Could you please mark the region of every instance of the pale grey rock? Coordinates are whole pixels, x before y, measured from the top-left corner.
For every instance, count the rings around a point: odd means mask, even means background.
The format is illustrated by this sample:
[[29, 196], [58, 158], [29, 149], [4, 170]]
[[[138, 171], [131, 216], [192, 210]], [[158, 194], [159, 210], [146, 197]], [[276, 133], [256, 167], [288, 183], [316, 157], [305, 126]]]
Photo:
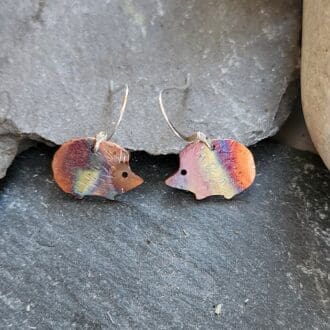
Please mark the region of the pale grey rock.
[[26, 137], [11, 135], [2, 135], [0, 138], [0, 179], [5, 177], [8, 168], [11, 164], [17, 154], [26, 150], [31, 147], [36, 145], [36, 141], [38, 141], [38, 137], [30, 137]]
[[[0, 95], [0, 179], [5, 176], [8, 168], [11, 164], [17, 154], [25, 150], [34, 145], [35, 145], [35, 141], [41, 141], [39, 136], [34, 134], [30, 135], [26, 134], [21, 134], [16, 126], [12, 120], [6, 119], [6, 115], [10, 106], [10, 98], [8, 92], [2, 92]], [[45, 141], [48, 145], [47, 141]]]
[[19, 141], [14, 137], [8, 136], [1, 136], [0, 141], [0, 179], [4, 177], [6, 174], [7, 169], [10, 165], [15, 157], [17, 153]]
[[3, 0], [0, 4], [0, 94], [0, 120], [11, 120], [21, 134], [32, 135], [59, 144], [72, 137], [94, 135], [115, 120], [120, 94], [115, 94], [115, 107], [111, 107], [108, 92], [109, 81], [113, 80], [117, 86], [127, 82], [131, 89], [126, 116], [113, 140], [130, 149], [146, 151], [153, 154], [162, 154], [180, 151], [182, 144], [169, 130], [158, 109], [158, 92], [163, 86], [182, 83], [186, 74], [190, 73], [193, 81], [192, 88], [185, 98], [182, 93], [174, 93], [168, 96], [169, 114], [175, 123], [187, 133], [199, 130], [213, 137], [225, 137], [234, 138], [249, 145], [274, 134], [289, 114], [289, 102], [283, 102], [283, 96], [295, 97], [297, 88], [289, 88], [296, 75], [299, 47], [301, 0], [193, 1], [153, 1], [143, 0], [136, 2], [129, 0], [96, 1], [88, 0], [76, 2], [65, 0], [49, 1], [45, 0], [33, 1]]

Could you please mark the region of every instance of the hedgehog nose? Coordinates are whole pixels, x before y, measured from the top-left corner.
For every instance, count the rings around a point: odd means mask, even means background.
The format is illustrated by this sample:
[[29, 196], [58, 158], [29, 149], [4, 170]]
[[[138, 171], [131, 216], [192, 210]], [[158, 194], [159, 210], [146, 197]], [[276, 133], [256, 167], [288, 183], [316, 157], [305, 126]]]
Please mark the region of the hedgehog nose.
[[175, 182], [176, 184], [175, 175], [174, 175], [172, 176], [171, 176], [165, 180], [165, 184], [171, 187], [174, 187], [175, 189]]
[[142, 184], [145, 181], [142, 178], [137, 175], [133, 173], [132, 174], [130, 178], [130, 186], [129, 188], [130, 190], [135, 188]]

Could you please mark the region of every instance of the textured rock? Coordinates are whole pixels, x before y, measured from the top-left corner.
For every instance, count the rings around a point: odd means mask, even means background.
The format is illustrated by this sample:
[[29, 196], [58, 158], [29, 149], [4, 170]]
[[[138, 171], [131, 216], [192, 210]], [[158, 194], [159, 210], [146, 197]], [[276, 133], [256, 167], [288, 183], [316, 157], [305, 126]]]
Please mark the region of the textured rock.
[[234, 138], [248, 145], [275, 133], [288, 115], [291, 98], [297, 96], [295, 78], [298, 54], [301, 0], [192, 1], [139, 1], [125, 0], [97, 1], [87, 0], [76, 2], [66, 0], [50, 1], [46, 0], [32, 1], [5, 0], [0, 2], [0, 93], [6, 97], [0, 99], [0, 108], [7, 108], [0, 118], [12, 120], [20, 133], [34, 136], [59, 144], [76, 136], [92, 136], [115, 120], [120, 94], [115, 94], [113, 103], [108, 92], [109, 81], [113, 80], [117, 86], [127, 82], [131, 88], [126, 116], [113, 141], [133, 150], [144, 150], [153, 154], [176, 152], [183, 147], [181, 143], [169, 130], [158, 109], [157, 95], [161, 87], [182, 83], [186, 74], [190, 72], [193, 82], [192, 88], [187, 97], [176, 92], [169, 96], [167, 102], [172, 120], [189, 133], [200, 129], [212, 137]]
[[[133, 170], [146, 179], [146, 183], [135, 190], [121, 196], [116, 203], [95, 199], [76, 200], [60, 191], [52, 180], [50, 166], [53, 150], [41, 149], [22, 153], [0, 185], [0, 319], [2, 329], [238, 329], [328, 329], [329, 285], [328, 277], [330, 173], [317, 156], [278, 145], [264, 143], [251, 149], [256, 157], [258, 173], [255, 183], [250, 189], [230, 201], [217, 197], [198, 202], [192, 194], [168, 188], [162, 181], [177, 168], [177, 157], [148, 157], [144, 152], [134, 156]], [[215, 315], [215, 306], [222, 305], [220, 315]]]
[[0, 94], [0, 179], [6, 175], [7, 168], [9, 167], [16, 155], [18, 153], [27, 149], [35, 144], [32, 140], [40, 140], [40, 137], [33, 135], [21, 134], [16, 126], [12, 120], [5, 118], [9, 110], [10, 101], [8, 93], [4, 92]]
[[290, 146], [299, 150], [308, 151], [315, 153], [317, 153], [312, 141], [306, 125], [300, 102], [298, 103], [300, 104], [295, 107], [287, 120], [276, 135], [274, 136], [274, 140], [279, 142]]
[[10, 165], [17, 154], [19, 142], [18, 141], [15, 137], [7, 136], [1, 136], [0, 139], [0, 178], [2, 178], [5, 176], [7, 169]]
[[327, 166], [330, 170], [330, 23], [330, 1], [326, 0], [317, 0], [313, 1], [304, 1], [303, 30], [302, 69], [302, 98], [304, 114], [309, 131], [314, 144], [317, 150]]

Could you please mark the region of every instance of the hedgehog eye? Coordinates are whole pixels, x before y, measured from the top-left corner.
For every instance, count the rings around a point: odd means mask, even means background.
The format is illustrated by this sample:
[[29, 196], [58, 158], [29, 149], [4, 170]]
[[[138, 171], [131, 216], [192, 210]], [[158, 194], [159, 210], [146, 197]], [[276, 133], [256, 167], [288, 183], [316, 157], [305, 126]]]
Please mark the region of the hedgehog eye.
[[122, 176], [123, 178], [127, 178], [128, 177], [128, 173], [125, 171], [126, 172], [122, 172]]
[[180, 175], [184, 175], [183, 176], [187, 174], [187, 170], [183, 169], [182, 169], [180, 173], [182, 174]]

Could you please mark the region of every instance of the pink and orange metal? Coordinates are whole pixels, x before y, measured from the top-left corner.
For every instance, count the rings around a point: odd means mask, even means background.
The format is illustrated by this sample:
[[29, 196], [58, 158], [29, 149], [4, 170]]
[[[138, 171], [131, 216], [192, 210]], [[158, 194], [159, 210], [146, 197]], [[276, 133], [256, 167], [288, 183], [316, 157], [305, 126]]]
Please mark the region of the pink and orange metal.
[[256, 173], [255, 165], [253, 156], [251, 152], [247, 147], [235, 140], [231, 139], [210, 139], [200, 132], [195, 133], [190, 136], [186, 136], [180, 133], [174, 126], [168, 117], [163, 104], [162, 96], [165, 91], [176, 89], [181, 90], [188, 90], [190, 83], [189, 75], [185, 85], [181, 87], [169, 87], [162, 90], [159, 96], [159, 103], [161, 111], [166, 121], [174, 134], [188, 143], [180, 153], [180, 163], [179, 168], [176, 173], [169, 177], [165, 182], [169, 186], [175, 188], [189, 191], [195, 194], [196, 199], [202, 199], [214, 195], [222, 195], [228, 200], [250, 187], [255, 179]]

